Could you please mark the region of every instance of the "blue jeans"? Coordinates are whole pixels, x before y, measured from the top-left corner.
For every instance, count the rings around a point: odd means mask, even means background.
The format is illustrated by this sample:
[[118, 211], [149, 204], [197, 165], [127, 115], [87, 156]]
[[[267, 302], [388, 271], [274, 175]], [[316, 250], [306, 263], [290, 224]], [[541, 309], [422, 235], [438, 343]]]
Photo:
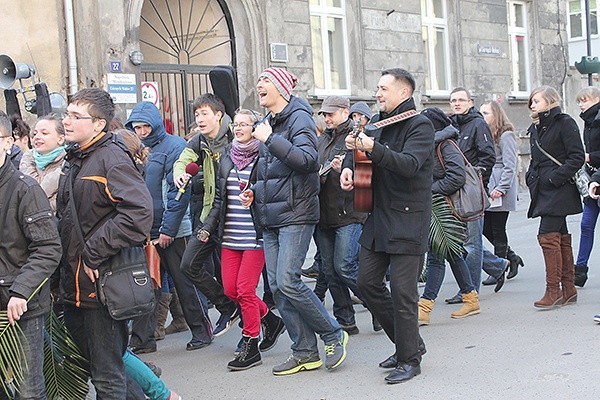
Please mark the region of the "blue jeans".
[[481, 218], [478, 220], [467, 222], [467, 241], [465, 242], [464, 247], [467, 253], [465, 260], [471, 276], [471, 280], [475, 289], [479, 293], [480, 289], [482, 265], [483, 265], [483, 226], [484, 220]]
[[593, 246], [595, 226], [600, 212], [600, 208], [597, 201], [588, 199], [584, 201], [583, 215], [581, 221], [581, 233], [578, 253], [576, 265], [581, 266], [588, 266], [588, 263]]
[[23, 368], [24, 379], [15, 398], [18, 399], [47, 399], [46, 395], [43, 370], [44, 354], [44, 324], [46, 315], [38, 315], [40, 316], [29, 318], [23, 318], [17, 322], [23, 333], [22, 342], [24, 349], [24, 360], [28, 368]]
[[362, 224], [350, 224], [339, 228], [320, 229], [318, 234], [321, 257], [321, 268], [329, 285], [329, 289], [334, 302], [333, 313], [340, 324], [347, 325], [355, 325], [355, 315], [353, 303], [348, 289], [359, 295], [357, 283], [358, 273], [358, 256], [360, 248], [358, 241], [362, 231]]
[[503, 258], [497, 256], [488, 250], [489, 249], [483, 248], [483, 270], [489, 275], [496, 279], [500, 278], [506, 269], [509, 263], [509, 261]]
[[156, 376], [152, 371], [144, 362], [128, 349], [123, 357], [126, 372], [142, 389], [146, 395], [152, 400], [166, 400], [170, 395], [170, 391], [161, 379]]
[[111, 399], [120, 400], [129, 398], [127, 391], [127, 383], [123, 358], [127, 347], [128, 337], [127, 321], [117, 321], [112, 319], [105, 308], [84, 309], [69, 305], [64, 306], [64, 320], [67, 327], [84, 358], [88, 359], [92, 382], [96, 390], [97, 399]]
[[324, 306], [312, 290], [308, 288], [301, 278], [301, 269], [307, 253], [311, 237], [314, 229], [314, 225], [292, 225], [279, 228], [267, 229], [263, 232], [265, 259], [270, 285], [277, 308], [284, 322], [292, 342], [292, 353], [299, 358], [304, 358], [318, 353], [316, 332], [327, 345], [337, 342], [341, 336], [341, 328], [337, 321], [329, 315]]
[[[445, 276], [445, 260], [438, 255], [430, 251], [427, 255], [427, 261], [426, 284], [422, 297], [434, 301], [437, 297]], [[453, 274], [462, 294], [470, 293], [474, 288], [471, 278], [470, 272], [463, 257], [454, 255], [448, 258], [448, 260]]]

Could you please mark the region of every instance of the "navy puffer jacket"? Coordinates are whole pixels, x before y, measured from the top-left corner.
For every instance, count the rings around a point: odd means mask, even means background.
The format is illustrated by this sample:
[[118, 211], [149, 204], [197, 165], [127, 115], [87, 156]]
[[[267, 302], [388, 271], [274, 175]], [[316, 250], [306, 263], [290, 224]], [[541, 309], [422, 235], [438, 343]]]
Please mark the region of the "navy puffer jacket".
[[292, 225], [307, 224], [316, 224], [319, 220], [319, 181], [318, 172], [319, 168], [316, 129], [312, 114], [312, 108], [307, 102], [292, 95], [289, 103], [281, 112], [268, 118], [273, 131], [265, 143], [261, 145], [257, 167], [257, 181], [253, 188], [255, 193], [254, 212], [262, 228], [275, 228]]

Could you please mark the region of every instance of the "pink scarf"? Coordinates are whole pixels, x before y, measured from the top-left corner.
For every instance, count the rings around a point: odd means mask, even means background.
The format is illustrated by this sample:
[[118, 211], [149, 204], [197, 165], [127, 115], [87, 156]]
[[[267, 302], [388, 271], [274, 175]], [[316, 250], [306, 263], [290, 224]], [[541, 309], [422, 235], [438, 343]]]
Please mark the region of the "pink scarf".
[[252, 139], [247, 143], [243, 144], [236, 140], [233, 141], [230, 153], [231, 158], [235, 166], [238, 170], [242, 170], [248, 166], [256, 157], [258, 153], [259, 149], [260, 141], [257, 139]]

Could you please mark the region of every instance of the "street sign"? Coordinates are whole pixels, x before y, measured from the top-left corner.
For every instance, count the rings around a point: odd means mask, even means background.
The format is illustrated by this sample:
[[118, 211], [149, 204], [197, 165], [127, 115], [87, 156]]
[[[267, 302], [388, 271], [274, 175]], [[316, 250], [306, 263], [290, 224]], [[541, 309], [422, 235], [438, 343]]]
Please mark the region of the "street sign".
[[107, 74], [108, 92], [115, 103], [137, 103], [137, 93], [136, 78], [135, 74], [112, 74]]
[[153, 103], [156, 107], [160, 109], [159, 95], [158, 88], [158, 82], [142, 82], [141, 85], [142, 101], [147, 101]]

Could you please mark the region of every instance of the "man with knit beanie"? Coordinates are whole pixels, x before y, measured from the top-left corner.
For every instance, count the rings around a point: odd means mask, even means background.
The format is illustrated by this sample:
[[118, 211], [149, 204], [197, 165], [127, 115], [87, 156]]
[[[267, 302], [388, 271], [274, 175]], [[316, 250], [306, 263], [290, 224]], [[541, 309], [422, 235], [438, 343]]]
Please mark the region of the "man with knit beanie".
[[254, 217], [263, 231], [265, 258], [269, 281], [275, 302], [292, 340], [292, 355], [283, 363], [273, 368], [273, 375], [286, 375], [319, 368], [323, 363], [320, 357], [315, 333], [325, 342], [325, 366], [330, 370], [339, 366], [345, 359], [348, 336], [335, 319], [330, 316], [315, 294], [301, 281], [301, 270], [315, 225], [319, 222], [319, 168], [316, 130], [311, 107], [307, 102], [292, 95], [291, 91], [296, 86], [297, 78], [284, 69], [271, 67], [266, 69], [258, 78], [257, 90], [261, 105], [270, 112], [263, 122], [255, 128], [253, 136], [262, 141], [257, 168], [257, 182], [252, 188], [242, 193], [240, 197], [245, 208], [252, 205]]

